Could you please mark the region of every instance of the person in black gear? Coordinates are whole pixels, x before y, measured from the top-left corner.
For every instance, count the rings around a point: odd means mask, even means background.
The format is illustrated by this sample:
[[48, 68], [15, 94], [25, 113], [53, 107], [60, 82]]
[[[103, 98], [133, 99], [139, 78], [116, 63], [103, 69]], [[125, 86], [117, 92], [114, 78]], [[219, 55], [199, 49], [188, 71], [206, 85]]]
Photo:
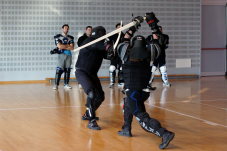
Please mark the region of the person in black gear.
[[[115, 82], [116, 70], [117, 68], [118, 70], [118, 86], [123, 86], [124, 81], [123, 78], [122, 66], [122, 62], [118, 55], [116, 53], [116, 59], [112, 60], [111, 60], [109, 69], [110, 79], [110, 83], [109, 87], [111, 88], [114, 87]], [[116, 34], [114, 35], [110, 37], [109, 36], [109, 40], [113, 43], [115, 43], [118, 37], [118, 34]], [[122, 31], [120, 39], [119, 43], [120, 41], [121, 43], [122, 38], [124, 37], [124, 33]], [[116, 24], [116, 29], [120, 28], [121, 24], [119, 23]]]
[[[123, 67], [123, 73], [124, 71], [123, 77], [125, 82], [126, 94], [127, 97], [123, 99], [124, 103], [123, 113], [124, 115], [124, 121], [123, 130], [118, 132], [118, 136], [119, 135], [127, 137], [132, 137], [131, 131], [131, 127], [133, 116], [134, 114], [141, 127], [146, 131], [154, 134], [158, 136], [158, 137], [162, 137], [162, 142], [159, 146], [160, 149], [167, 147], [169, 143], [174, 137], [174, 133], [169, 131], [162, 127], [159, 121], [155, 119], [150, 117], [145, 108], [144, 102], [149, 98], [150, 92], [146, 92], [147, 84], [150, 78], [150, 62], [153, 61], [156, 56], [160, 54], [160, 49], [157, 43], [150, 43], [142, 36], [138, 35], [133, 38], [133, 35], [137, 29], [132, 27], [126, 33], [124, 39], [126, 41], [118, 45], [117, 51], [121, 58], [124, 62]], [[146, 20], [152, 30], [153, 34], [156, 34], [160, 39], [161, 33], [158, 29], [157, 25], [158, 21], [153, 12], [151, 13], [146, 13]], [[156, 42], [162, 44], [161, 40]], [[142, 22], [143, 18], [142, 16], [140, 22]], [[130, 39], [130, 45], [129, 41]]]
[[86, 39], [91, 36], [91, 32], [92, 28], [91, 26], [87, 26], [84, 34], [80, 37], [79, 38], [77, 42], [78, 47], [80, 47], [84, 41]]
[[[154, 76], [154, 72], [155, 72], [158, 66], [162, 76], [163, 86], [171, 87], [170, 86], [172, 85], [168, 82], [168, 78], [166, 66], [165, 63], [166, 65], [166, 55], [165, 51], [168, 47], [169, 41], [169, 36], [165, 34], [162, 33], [163, 43], [162, 45], [159, 45], [161, 49], [161, 53], [159, 57], [158, 58], [154, 60], [151, 71], [151, 76], [148, 86], [148, 88], [153, 89], [155, 89], [156, 88], [151, 86], [153, 81]], [[150, 35], [145, 39], [151, 42], [153, 41], [157, 41], [157, 36], [154, 34]], [[159, 26], [158, 25], [160, 32], [162, 32], [162, 28], [163, 27]]]
[[[91, 34], [92, 26], [87, 26], [84, 34], [80, 37], [79, 38], [77, 42], [78, 47], [80, 47], [84, 41], [86, 39], [91, 36]], [[79, 88], [83, 88], [82, 87], [78, 82], [79, 86]]]
[[[96, 121], [98, 119], [96, 116], [95, 112], [99, 107], [105, 99], [104, 92], [97, 74], [101, 66], [103, 59], [111, 59], [114, 55], [113, 46], [111, 43], [107, 43], [109, 42], [104, 43], [104, 40], [102, 40], [80, 50], [77, 62], [76, 63], [76, 70], [75, 75], [78, 81], [82, 86], [84, 90], [84, 91], [87, 95], [86, 106], [87, 108], [85, 113], [82, 117], [82, 120], [89, 120], [88, 128], [95, 130], [99, 130], [101, 129], [98, 125]], [[86, 44], [106, 34], [106, 31], [104, 27], [100, 26], [97, 27], [92, 29], [92, 35], [83, 42], [82, 45]]]

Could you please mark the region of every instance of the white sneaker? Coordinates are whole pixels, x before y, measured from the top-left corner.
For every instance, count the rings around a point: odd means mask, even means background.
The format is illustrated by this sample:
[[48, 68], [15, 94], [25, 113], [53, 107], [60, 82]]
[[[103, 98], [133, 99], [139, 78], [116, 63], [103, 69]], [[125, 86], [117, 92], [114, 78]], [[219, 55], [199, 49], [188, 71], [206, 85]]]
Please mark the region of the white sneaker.
[[124, 83], [118, 83], [118, 86], [124, 86]]
[[79, 88], [82, 89], [81, 83], [80, 85], [79, 83]]
[[63, 88], [72, 89], [72, 87], [67, 84], [63, 86], [65, 87]]
[[58, 86], [56, 85], [52, 88], [55, 90], [59, 89], [58, 88]]
[[163, 87], [164, 86], [170, 87], [172, 85], [169, 83], [163, 83]]
[[109, 86], [109, 88], [113, 88], [114, 87], [114, 83], [111, 83]]

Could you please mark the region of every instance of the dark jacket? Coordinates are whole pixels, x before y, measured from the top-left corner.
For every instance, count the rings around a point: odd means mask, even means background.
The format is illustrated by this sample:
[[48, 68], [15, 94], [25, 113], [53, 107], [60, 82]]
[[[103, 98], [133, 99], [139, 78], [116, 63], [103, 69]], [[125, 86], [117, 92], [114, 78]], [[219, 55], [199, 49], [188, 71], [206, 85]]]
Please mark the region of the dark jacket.
[[89, 37], [85, 34], [87, 33], [84, 33], [83, 36], [79, 37], [78, 42], [77, 40], [78, 47], [80, 47], [84, 41], [84, 40], [88, 38]]
[[[83, 70], [92, 75], [96, 75], [100, 68], [102, 63], [103, 59], [107, 57], [107, 52], [104, 47], [104, 41], [101, 41], [94, 44], [84, 48], [80, 50], [77, 62], [76, 61], [76, 66], [77, 70], [78, 68]], [[96, 39], [93, 37], [88, 37], [82, 44], [82, 45], [86, 44]]]

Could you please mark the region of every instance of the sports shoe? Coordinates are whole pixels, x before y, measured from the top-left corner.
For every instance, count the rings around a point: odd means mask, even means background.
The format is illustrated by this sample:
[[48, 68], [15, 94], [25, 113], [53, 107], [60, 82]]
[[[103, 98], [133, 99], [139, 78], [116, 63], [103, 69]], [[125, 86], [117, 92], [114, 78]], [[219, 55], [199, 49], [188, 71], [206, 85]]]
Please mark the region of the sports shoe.
[[79, 88], [82, 89], [81, 83], [80, 85], [79, 83]]
[[67, 84], [66, 85], [65, 83], [64, 88], [71, 89], [73, 88]]
[[170, 141], [174, 138], [175, 134], [172, 132], [166, 130], [163, 135], [162, 138], [162, 144], [159, 145], [159, 149], [163, 149], [169, 145]]
[[124, 83], [118, 83], [118, 86], [124, 86]]
[[127, 137], [132, 137], [131, 131], [127, 131], [121, 130], [123, 131], [118, 131], [118, 135], [124, 136]]
[[87, 127], [90, 129], [95, 130], [101, 130], [101, 129], [97, 124], [95, 119], [94, 119], [90, 121], [89, 122]]
[[[83, 114], [81, 119], [84, 120], [89, 120], [89, 117], [84, 114]], [[95, 120], [99, 120], [99, 117], [95, 117]]]
[[163, 87], [164, 86], [170, 87], [172, 85], [168, 83], [163, 83]]
[[59, 89], [58, 88], [58, 85], [56, 85], [52, 88], [55, 90]]
[[152, 86], [148, 84], [147, 87], [148, 89], [153, 91], [156, 90], [156, 87], [150, 87]]
[[109, 86], [109, 88], [113, 88], [114, 87], [114, 83], [111, 83]]

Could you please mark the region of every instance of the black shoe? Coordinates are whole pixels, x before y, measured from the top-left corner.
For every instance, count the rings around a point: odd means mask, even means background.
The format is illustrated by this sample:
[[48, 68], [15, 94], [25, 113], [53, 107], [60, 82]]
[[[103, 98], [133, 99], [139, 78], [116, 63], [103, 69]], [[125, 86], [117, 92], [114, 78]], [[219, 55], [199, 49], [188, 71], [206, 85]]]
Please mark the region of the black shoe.
[[118, 131], [118, 135], [124, 136], [127, 137], [132, 137], [131, 131], [127, 131], [121, 130], [123, 131]]
[[[84, 114], [83, 114], [81, 119], [84, 120], [89, 120], [89, 117]], [[99, 120], [99, 117], [95, 117], [95, 120]]]
[[149, 85], [147, 85], [147, 87], [148, 89], [153, 91], [156, 90], [156, 87], [152, 87]]
[[94, 119], [90, 121], [89, 122], [89, 123], [87, 127], [93, 130], [101, 130], [101, 129], [97, 124], [95, 119]]
[[170, 141], [174, 138], [175, 134], [172, 132], [166, 130], [163, 135], [162, 138], [162, 144], [159, 145], [159, 149], [163, 149], [169, 145]]
[[124, 128], [124, 124], [121, 129], [123, 130]]

